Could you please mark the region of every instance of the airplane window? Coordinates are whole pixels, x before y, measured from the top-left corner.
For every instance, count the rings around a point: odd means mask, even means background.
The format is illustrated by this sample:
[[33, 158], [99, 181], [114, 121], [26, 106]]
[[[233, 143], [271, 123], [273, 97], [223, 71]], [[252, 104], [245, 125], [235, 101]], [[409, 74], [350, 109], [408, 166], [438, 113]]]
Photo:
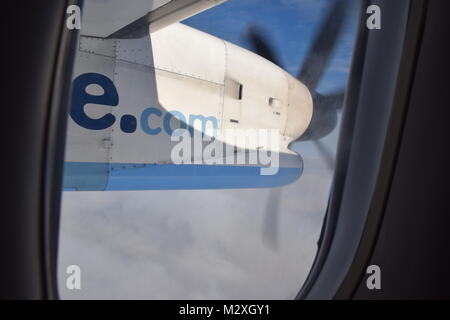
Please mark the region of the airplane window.
[[[74, 71], [65, 160], [63, 201], [61, 215], [58, 267], [59, 291], [61, 299], [290, 299], [295, 297], [310, 271], [315, 255], [331, 186], [343, 101], [355, 40], [359, 1], [309, 0], [252, 0], [204, 1], [187, 8], [174, 1], [86, 1], [82, 11], [83, 15]], [[324, 119], [314, 120], [315, 110], [321, 110]], [[141, 19], [146, 12], [149, 19]]]

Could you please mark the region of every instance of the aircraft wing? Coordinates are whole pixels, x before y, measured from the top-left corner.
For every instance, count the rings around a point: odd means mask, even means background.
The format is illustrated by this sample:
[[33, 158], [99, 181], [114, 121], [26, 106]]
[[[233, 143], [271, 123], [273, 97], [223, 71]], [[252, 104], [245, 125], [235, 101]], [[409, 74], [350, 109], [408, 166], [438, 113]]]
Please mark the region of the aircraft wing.
[[81, 34], [85, 36], [104, 38], [115, 38], [119, 39], [132, 38], [139, 38], [147, 35], [149, 26], [151, 32], [159, 30], [174, 23], [181, 21], [222, 3], [228, 0], [133, 0], [129, 1], [117, 0], [87, 0], [84, 5]]

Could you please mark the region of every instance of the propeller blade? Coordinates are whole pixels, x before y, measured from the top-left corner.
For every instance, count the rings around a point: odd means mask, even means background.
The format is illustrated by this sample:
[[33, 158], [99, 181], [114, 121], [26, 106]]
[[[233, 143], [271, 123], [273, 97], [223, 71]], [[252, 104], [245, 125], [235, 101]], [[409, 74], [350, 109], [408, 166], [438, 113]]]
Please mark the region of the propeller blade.
[[325, 145], [322, 141], [318, 140], [314, 140], [316, 141], [313, 141], [315, 145], [323, 157], [329, 169], [332, 171], [334, 170], [334, 157], [331, 151]]
[[250, 26], [247, 32], [248, 39], [252, 46], [255, 53], [268, 60], [281, 67], [281, 61], [276, 54], [274, 49], [264, 35], [261, 28], [254, 26]]
[[345, 91], [341, 91], [329, 95], [323, 96], [322, 95], [321, 100], [320, 102], [328, 108], [334, 109], [337, 110], [341, 109], [343, 107], [345, 95]]
[[275, 250], [279, 250], [279, 211], [281, 203], [282, 188], [279, 187], [269, 190], [269, 194], [267, 200], [266, 210], [263, 222], [263, 243], [269, 248]]
[[298, 74], [298, 79], [304, 83], [311, 91], [315, 91], [322, 76], [329, 61], [334, 47], [341, 32], [345, 17], [345, 13], [348, 6], [348, 0], [337, 0], [333, 6], [330, 9], [311, 48], [307, 54], [302, 67]]

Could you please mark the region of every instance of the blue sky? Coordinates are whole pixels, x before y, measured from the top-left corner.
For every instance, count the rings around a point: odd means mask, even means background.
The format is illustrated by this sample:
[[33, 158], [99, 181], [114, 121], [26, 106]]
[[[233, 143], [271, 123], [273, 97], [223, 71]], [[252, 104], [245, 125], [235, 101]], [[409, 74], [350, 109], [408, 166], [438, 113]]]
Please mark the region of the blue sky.
[[[282, 62], [284, 68], [293, 75], [296, 75], [304, 57], [332, 1], [328, 0], [229, 0], [223, 4], [204, 12], [184, 21], [183, 23], [248, 49], [252, 49], [245, 37], [245, 32], [250, 24], [263, 28], [267, 38], [271, 40]], [[319, 86], [318, 91], [324, 93], [336, 91], [345, 86], [349, 72], [354, 41], [354, 36], [356, 23], [355, 10], [350, 10], [348, 21], [325, 75]]]

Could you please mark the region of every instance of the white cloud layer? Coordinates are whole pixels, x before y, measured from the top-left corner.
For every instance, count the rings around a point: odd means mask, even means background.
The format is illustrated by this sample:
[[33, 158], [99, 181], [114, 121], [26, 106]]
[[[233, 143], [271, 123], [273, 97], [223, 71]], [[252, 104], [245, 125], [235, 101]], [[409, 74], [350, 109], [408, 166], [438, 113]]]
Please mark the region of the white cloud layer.
[[[148, 191], [140, 192], [64, 192], [61, 226], [59, 265], [60, 292], [63, 299], [274, 299], [284, 299], [293, 298], [306, 278], [314, 258], [328, 195], [331, 178], [329, 171], [319, 159], [305, 159], [305, 171], [303, 177], [293, 184], [283, 188], [279, 216], [279, 248], [275, 250], [263, 244], [264, 213], [269, 190]], [[82, 291], [72, 291], [65, 289], [65, 268], [73, 263], [82, 268]]]

